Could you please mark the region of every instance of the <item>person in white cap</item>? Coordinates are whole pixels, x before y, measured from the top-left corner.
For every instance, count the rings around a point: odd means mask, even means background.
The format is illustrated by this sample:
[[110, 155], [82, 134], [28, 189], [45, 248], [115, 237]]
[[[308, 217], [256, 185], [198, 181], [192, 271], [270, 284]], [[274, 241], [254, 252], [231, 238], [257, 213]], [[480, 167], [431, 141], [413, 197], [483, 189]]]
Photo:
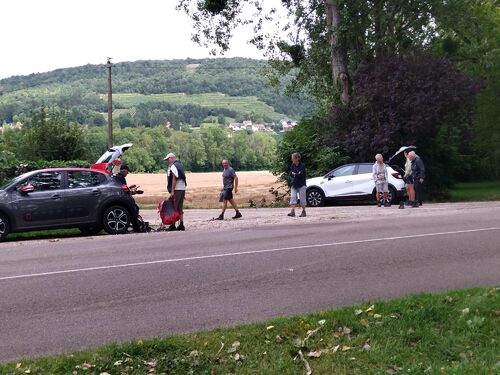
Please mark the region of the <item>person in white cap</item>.
[[176, 227], [175, 223], [170, 225], [168, 229], [170, 231], [178, 230], [179, 231], [184, 231], [185, 229], [183, 221], [183, 204], [185, 196], [186, 185], [187, 186], [185, 173], [182, 164], [177, 160], [174, 153], [171, 152], [163, 158], [168, 162], [167, 177], [167, 190], [170, 194], [171, 199], [175, 201], [176, 208], [180, 215], [180, 221], [178, 226]]

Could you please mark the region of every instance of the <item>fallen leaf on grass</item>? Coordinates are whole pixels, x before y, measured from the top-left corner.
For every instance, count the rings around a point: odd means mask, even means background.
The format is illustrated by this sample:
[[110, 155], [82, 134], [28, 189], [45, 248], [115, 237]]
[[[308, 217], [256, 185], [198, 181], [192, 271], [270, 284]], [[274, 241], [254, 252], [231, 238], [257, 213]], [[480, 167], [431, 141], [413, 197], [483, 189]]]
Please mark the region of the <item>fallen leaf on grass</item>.
[[351, 329], [345, 326], [342, 329], [342, 333], [347, 335], [351, 333], [352, 331]]
[[274, 327], [275, 326], [271, 325], [267, 327], [266, 326], [266, 330], [270, 330], [274, 328]]
[[88, 363], [84, 362], [81, 366], [81, 367], [83, 370], [87, 370], [95, 366]]
[[338, 350], [340, 346], [341, 345], [339, 345], [329, 348], [312, 351], [311, 350], [308, 354], [308, 357], [318, 358], [319, 357], [323, 354], [326, 353], [336, 353]]
[[366, 327], [370, 324], [369, 323], [367, 319], [361, 319], [360, 322], [360, 324], [364, 326], [365, 327]]
[[237, 351], [240, 345], [240, 342], [239, 341], [235, 341], [235, 343], [234, 341], [229, 349], [228, 347], [227, 353], [233, 353]]
[[354, 314], [356, 315], [354, 316], [358, 316], [362, 314], [363, 312], [364, 311], [360, 309], [356, 309], [358, 310], [355, 310]]
[[284, 340], [280, 337], [282, 336], [277, 335], [275, 338], [275, 341], [276, 343], [280, 343]]
[[363, 350], [367, 351], [371, 350], [371, 347], [369, 343], [371, 341], [368, 339], [364, 344], [362, 348]]
[[16, 369], [19, 369], [22, 365], [22, 363], [17, 363], [16, 365]]
[[402, 370], [402, 368], [400, 367], [394, 366], [390, 366], [387, 370], [386, 368], [386, 373], [390, 374], [394, 374], [397, 373], [397, 372]]
[[237, 353], [232, 356], [232, 357], [234, 361], [239, 361], [244, 359], [244, 356], [239, 354], [240, 353]]
[[344, 345], [343, 347], [342, 345], [342, 350], [343, 352], [351, 350], [351, 347], [350, 347], [346, 345]]
[[380, 314], [374, 314], [373, 317], [375, 319], [381, 319], [382, 317], [382, 315]]
[[376, 306], [372, 305], [364, 311], [368, 312], [367, 313], [374, 311], [375, 307]]

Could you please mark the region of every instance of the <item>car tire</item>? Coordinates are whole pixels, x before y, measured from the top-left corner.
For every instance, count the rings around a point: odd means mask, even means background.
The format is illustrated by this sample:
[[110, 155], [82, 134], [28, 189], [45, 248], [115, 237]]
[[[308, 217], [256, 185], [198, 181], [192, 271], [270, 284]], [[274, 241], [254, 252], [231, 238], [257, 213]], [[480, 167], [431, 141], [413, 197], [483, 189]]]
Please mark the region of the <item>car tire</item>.
[[[397, 204], [397, 193], [396, 189], [391, 186], [389, 186], [388, 198], [391, 205], [393, 204]], [[375, 202], [379, 202], [377, 200], [377, 193], [375, 189], [373, 193], [373, 198]], [[380, 200], [379, 198], [380, 203], [383, 203], [383, 196]]]
[[83, 227], [79, 227], [80, 232], [84, 235], [89, 236], [97, 235], [102, 229], [102, 227], [96, 226], [85, 226]]
[[393, 187], [389, 187], [388, 199], [391, 205], [392, 204], [397, 204], [397, 191]]
[[0, 214], [0, 241], [3, 241], [9, 233], [10, 231], [10, 225], [6, 216], [2, 214]]
[[306, 194], [307, 205], [310, 207], [317, 207], [324, 206], [325, 202], [325, 199], [323, 191], [317, 188], [313, 188], [309, 190], [308, 190]]
[[105, 231], [109, 234], [121, 234], [126, 233], [130, 225], [131, 220], [131, 216], [128, 210], [121, 206], [111, 206], [104, 211], [103, 218], [103, 226]]

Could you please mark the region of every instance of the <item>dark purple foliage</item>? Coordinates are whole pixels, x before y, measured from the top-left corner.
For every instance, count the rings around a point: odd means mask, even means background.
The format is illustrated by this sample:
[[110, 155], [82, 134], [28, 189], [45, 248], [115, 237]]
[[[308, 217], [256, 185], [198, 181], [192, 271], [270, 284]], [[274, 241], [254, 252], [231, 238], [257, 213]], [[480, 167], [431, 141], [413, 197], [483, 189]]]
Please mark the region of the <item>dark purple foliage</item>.
[[480, 89], [480, 82], [466, 76], [453, 65], [450, 60], [436, 58], [424, 53], [417, 53], [412, 55], [383, 58], [361, 67], [353, 76], [354, 90], [353, 101], [349, 107], [337, 107], [333, 109], [331, 115], [325, 122], [325, 127], [330, 129], [328, 143], [339, 145], [356, 161], [372, 160], [374, 155], [379, 152], [385, 155], [391, 154], [402, 145], [416, 145], [422, 149], [431, 142], [444, 127], [460, 135], [460, 139], [465, 142], [470, 138], [470, 127], [476, 94]]

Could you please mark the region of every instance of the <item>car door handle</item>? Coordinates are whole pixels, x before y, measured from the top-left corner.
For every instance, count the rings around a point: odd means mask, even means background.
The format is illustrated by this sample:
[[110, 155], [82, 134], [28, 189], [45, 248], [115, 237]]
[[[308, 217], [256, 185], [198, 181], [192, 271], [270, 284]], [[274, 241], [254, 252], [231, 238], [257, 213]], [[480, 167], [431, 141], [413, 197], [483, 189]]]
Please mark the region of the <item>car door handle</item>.
[[52, 199], [57, 200], [61, 198], [60, 194], [54, 194], [53, 196], [52, 194]]
[[351, 183], [352, 181], [351, 180], [347, 180], [347, 181], [344, 182], [346, 183]]
[[93, 195], [99, 196], [100, 194], [101, 196], [101, 191], [99, 190], [92, 190]]

